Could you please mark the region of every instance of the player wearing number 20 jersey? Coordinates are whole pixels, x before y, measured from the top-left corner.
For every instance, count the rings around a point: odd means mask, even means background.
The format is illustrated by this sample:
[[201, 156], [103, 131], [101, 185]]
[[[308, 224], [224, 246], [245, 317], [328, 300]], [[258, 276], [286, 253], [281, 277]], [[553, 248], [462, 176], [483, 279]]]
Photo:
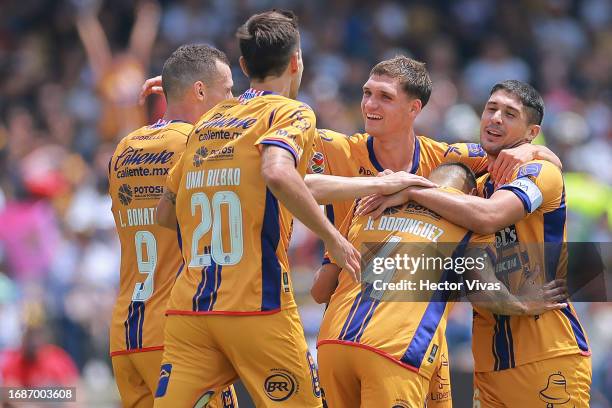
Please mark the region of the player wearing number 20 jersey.
[[258, 406], [267, 406], [272, 401], [283, 402], [284, 406], [316, 407], [321, 405], [318, 377], [313, 359], [308, 351], [293, 296], [287, 258], [287, 251], [292, 225], [292, 216], [268, 189], [261, 174], [261, 148], [268, 144], [291, 152], [299, 175], [305, 175], [315, 136], [315, 115], [308, 106], [280, 95], [250, 89], [240, 97], [222, 102], [201, 118], [191, 135], [185, 153], [168, 178], [168, 189], [176, 194], [176, 214], [183, 241], [182, 249], [185, 265], [173, 288], [167, 311], [166, 342], [162, 366], [168, 373], [167, 379], [161, 380], [156, 396], [156, 407], [191, 405], [200, 396], [234, 382], [239, 376]]
[[168, 188], [177, 194], [177, 218], [184, 242], [183, 252], [187, 268], [178, 279], [169, 304], [168, 314], [267, 314], [295, 306], [288, 272], [287, 247], [291, 231], [291, 215], [268, 190], [260, 173], [260, 148], [264, 145], [272, 145], [284, 148], [292, 154], [300, 174], [305, 174], [314, 139], [314, 114], [308, 106], [281, 96], [249, 90], [238, 99], [224, 102], [197, 123], [183, 158], [168, 180]]

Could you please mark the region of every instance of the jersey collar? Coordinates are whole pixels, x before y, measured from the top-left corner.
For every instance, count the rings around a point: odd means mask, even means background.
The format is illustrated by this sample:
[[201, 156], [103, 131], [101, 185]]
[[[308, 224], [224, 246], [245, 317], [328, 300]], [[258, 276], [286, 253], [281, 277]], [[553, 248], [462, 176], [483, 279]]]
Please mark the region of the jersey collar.
[[253, 88], [248, 88], [243, 94], [238, 97], [238, 99], [240, 103], [244, 103], [249, 100], [259, 96], [269, 95], [272, 94], [276, 94], [275, 92], [262, 90], [257, 90]]
[[164, 120], [160, 118], [158, 121], [153, 124], [149, 125], [148, 127], [152, 129], [156, 128], [160, 128], [172, 123], [188, 123], [187, 121], [181, 120], [175, 119], [177, 120]]
[[[373, 146], [374, 139], [372, 135], [368, 135], [367, 142], [367, 146], [369, 158], [372, 164], [378, 172], [384, 171], [383, 167], [376, 158]], [[420, 160], [420, 143], [419, 138], [415, 135], [415, 144], [413, 153], [412, 164], [412, 168], [410, 169], [410, 173], [415, 174], [419, 168]]]

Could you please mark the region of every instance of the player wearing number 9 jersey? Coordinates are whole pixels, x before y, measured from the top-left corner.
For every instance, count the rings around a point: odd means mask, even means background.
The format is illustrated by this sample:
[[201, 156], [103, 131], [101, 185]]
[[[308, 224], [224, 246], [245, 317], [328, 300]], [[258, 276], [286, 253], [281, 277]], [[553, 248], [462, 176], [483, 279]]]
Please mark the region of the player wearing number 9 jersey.
[[[163, 191], [169, 169], [176, 163], [183, 152], [194, 121], [215, 103], [231, 95], [232, 81], [227, 59], [222, 52], [207, 46], [192, 45], [181, 47], [173, 53], [164, 66], [168, 107], [164, 120], [136, 130], [124, 138], [118, 145], [109, 163], [109, 192], [112, 199], [112, 209], [121, 245], [121, 262], [119, 294], [114, 308], [110, 330], [110, 348], [113, 368], [123, 405], [127, 407], [152, 407], [162, 356], [166, 304], [176, 277], [183, 267], [177, 232], [156, 225], [156, 204]], [[235, 395], [232, 389], [226, 389], [215, 398], [214, 406], [235, 406]], [[205, 88], [207, 97], [197, 97]]]

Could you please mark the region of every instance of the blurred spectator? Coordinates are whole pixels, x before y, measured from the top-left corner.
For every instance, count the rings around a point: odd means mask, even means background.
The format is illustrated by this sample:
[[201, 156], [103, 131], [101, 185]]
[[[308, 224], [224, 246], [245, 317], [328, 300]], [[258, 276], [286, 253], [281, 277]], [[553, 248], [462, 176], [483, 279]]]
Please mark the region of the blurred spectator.
[[82, 2], [78, 3], [80, 7], [76, 23], [79, 35], [85, 48], [96, 86], [102, 105], [102, 110], [98, 125], [100, 135], [107, 139], [116, 139], [145, 124], [146, 120], [143, 107], [139, 106], [136, 101], [149, 64], [151, 51], [157, 32], [157, 28], [160, 17], [159, 6], [155, 2], [148, 0], [140, 3], [136, 11], [136, 19], [130, 35], [128, 48], [123, 52], [114, 54], [105, 35], [102, 25], [96, 17], [96, 11], [95, 2]]

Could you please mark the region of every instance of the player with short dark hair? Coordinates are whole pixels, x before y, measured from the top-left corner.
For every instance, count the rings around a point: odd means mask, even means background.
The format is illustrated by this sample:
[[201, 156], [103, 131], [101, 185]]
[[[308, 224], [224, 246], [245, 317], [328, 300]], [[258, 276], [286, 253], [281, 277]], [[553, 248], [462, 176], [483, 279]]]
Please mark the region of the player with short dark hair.
[[[287, 256], [293, 214], [323, 239], [337, 261], [354, 274], [359, 270], [359, 254], [324, 216], [303, 181], [315, 136], [316, 119], [310, 107], [296, 100], [303, 68], [297, 23], [293, 13], [273, 11], [253, 15], [237, 32], [241, 50], [240, 65], [251, 81], [251, 88], [237, 98], [222, 102], [200, 118], [191, 135], [184, 155], [169, 177], [167, 190], [176, 196], [176, 214], [183, 241], [183, 251], [186, 267], [178, 277], [168, 305], [164, 357], [155, 402], [156, 407], [192, 406], [204, 403], [221, 388], [241, 378], [257, 406], [277, 405], [282, 406], [320, 407], [322, 403], [316, 367], [307, 347], [293, 295]], [[174, 207], [172, 200], [166, 195], [161, 204]], [[278, 56], [270, 57], [275, 49]]]
[[[565, 277], [567, 265], [566, 198], [562, 173], [559, 168], [546, 161], [532, 160], [515, 169], [509, 182], [501, 183], [486, 174], [478, 180], [479, 197], [450, 195], [437, 190], [419, 191], [408, 189], [391, 197], [373, 199], [363, 205], [366, 212], [376, 207], [375, 216], [385, 208], [409, 200], [414, 200], [456, 223], [477, 232], [496, 234], [498, 258], [510, 261], [499, 264], [497, 272], [512, 290], [516, 291], [532, 283], [537, 284]], [[475, 365], [475, 381], [474, 403], [483, 406], [533, 406], [559, 403], [546, 392], [549, 379], [564, 385], [568, 397], [562, 401], [576, 407], [589, 407], [591, 376], [591, 352], [586, 334], [571, 303], [567, 301], [567, 307], [541, 314], [535, 318], [490, 313], [477, 307], [474, 319], [473, 350]], [[491, 161], [504, 150], [515, 146], [528, 145], [539, 133], [543, 106], [536, 90], [528, 84], [517, 81], [505, 81], [494, 86], [482, 113], [480, 129], [481, 143]]]

